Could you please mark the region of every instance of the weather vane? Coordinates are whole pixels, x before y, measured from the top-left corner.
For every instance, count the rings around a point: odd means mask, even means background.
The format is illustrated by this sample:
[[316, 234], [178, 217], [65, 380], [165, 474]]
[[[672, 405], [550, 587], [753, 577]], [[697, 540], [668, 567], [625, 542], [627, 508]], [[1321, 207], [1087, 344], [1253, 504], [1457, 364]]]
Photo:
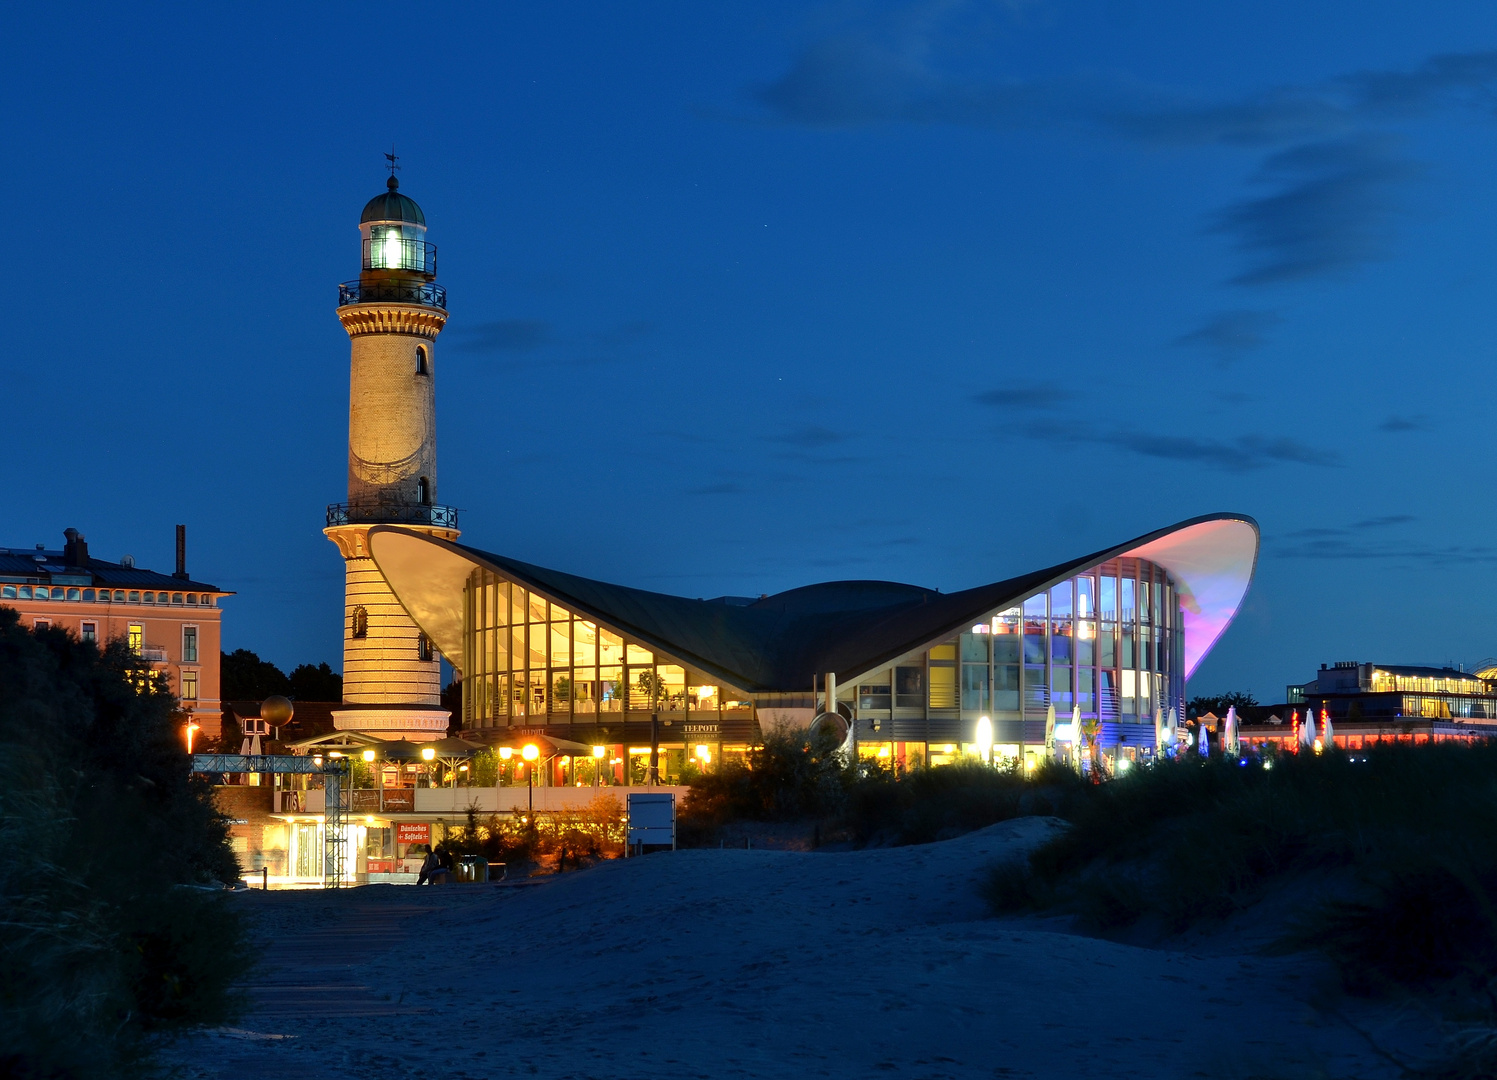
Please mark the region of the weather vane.
[[395, 173], [401, 168], [397, 163], [397, 156], [394, 151], [396, 149], [392, 143], [392, 151], [384, 155], [388, 162], [388, 166], [392, 179]]

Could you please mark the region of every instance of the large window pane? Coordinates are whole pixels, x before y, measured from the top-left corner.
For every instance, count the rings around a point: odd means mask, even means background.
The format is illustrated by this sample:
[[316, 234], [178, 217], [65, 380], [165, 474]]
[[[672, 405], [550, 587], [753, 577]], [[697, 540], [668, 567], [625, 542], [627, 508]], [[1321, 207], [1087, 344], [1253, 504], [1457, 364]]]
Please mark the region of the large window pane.
[[1024, 671], [1024, 697], [1026, 710], [1038, 710], [1043, 711], [1050, 702], [1046, 671], [1043, 666], [1025, 666]]
[[1084, 715], [1092, 716], [1097, 714], [1098, 709], [1095, 688], [1095, 672], [1089, 668], [1077, 668], [1077, 691], [1076, 702]]
[[1095, 642], [1097, 631], [1095, 622], [1090, 620], [1081, 620], [1076, 623], [1076, 635], [1074, 639], [1075, 661], [1079, 666], [1090, 666], [1094, 665]]
[[590, 667], [598, 662], [598, 632], [596, 624], [580, 620], [576, 620], [573, 625], [574, 642], [573, 647], [574, 661], [577, 665]]
[[1068, 666], [1057, 666], [1052, 666], [1051, 677], [1051, 701], [1055, 706], [1058, 713], [1070, 713], [1073, 705], [1072, 688], [1072, 668]]
[[622, 669], [615, 666], [604, 666], [599, 668], [600, 696], [600, 711], [617, 713], [624, 709], [626, 697]]
[[891, 691], [888, 683], [875, 683], [859, 685], [859, 710], [885, 711], [891, 707]]
[[896, 706], [902, 708], [923, 708], [925, 703], [925, 671], [923, 666], [901, 666], [895, 668]]
[[1077, 618], [1092, 618], [1095, 614], [1094, 596], [1095, 584], [1093, 577], [1084, 576], [1076, 579], [1076, 610], [1075, 614]]
[[962, 699], [961, 706], [964, 711], [986, 712], [989, 708], [988, 681], [989, 672], [986, 664], [964, 664], [962, 668]]
[[961, 659], [966, 662], [987, 664], [988, 657], [990, 634], [980, 634], [966, 633], [961, 636]]
[[1118, 666], [1117, 659], [1117, 628], [1115, 624], [1104, 622], [1099, 639], [1099, 666], [1106, 668], [1114, 668]]
[[994, 668], [995, 687], [994, 692], [994, 708], [998, 710], [1017, 711], [1019, 707], [1019, 667], [1015, 665], [1003, 665]]
[[1053, 620], [1063, 618], [1069, 618], [1073, 614], [1072, 582], [1068, 580], [1052, 588], [1050, 596], [1050, 616]]
[[629, 643], [626, 648], [626, 662], [632, 666], [637, 664], [642, 665], [653, 664], [655, 657], [651, 651], [633, 643]]
[[1000, 614], [994, 621], [993, 647], [995, 663], [1018, 663], [1020, 659], [1020, 640], [1021, 616], [1018, 609], [1012, 609]]
[[955, 666], [933, 666], [929, 670], [929, 701], [931, 709], [955, 709], [957, 705], [957, 670]]
[[570, 639], [570, 623], [566, 621], [557, 622], [553, 621], [550, 625], [550, 646], [551, 664], [553, 668], [569, 667], [572, 662], [572, 653]]
[[1102, 670], [1099, 674], [1100, 681], [1099, 714], [1102, 720], [1117, 720], [1121, 711], [1121, 704], [1117, 672]]
[[1100, 580], [1100, 605], [1101, 617], [1108, 622], [1117, 620], [1118, 604], [1118, 585], [1117, 578], [1111, 575], [1103, 575]]
[[624, 647], [622, 637], [601, 626], [598, 630], [599, 648], [599, 657], [598, 661], [600, 665], [621, 665], [624, 661]]

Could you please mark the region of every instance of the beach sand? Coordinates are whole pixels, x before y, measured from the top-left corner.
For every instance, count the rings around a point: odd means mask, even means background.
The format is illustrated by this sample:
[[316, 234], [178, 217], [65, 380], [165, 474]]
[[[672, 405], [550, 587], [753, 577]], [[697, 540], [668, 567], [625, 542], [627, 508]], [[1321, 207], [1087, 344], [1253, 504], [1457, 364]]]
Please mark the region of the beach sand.
[[251, 912], [265, 951], [250, 988], [256, 1005], [235, 1028], [192, 1035], [163, 1054], [186, 1077], [800, 1077], [1397, 1077], [1401, 1072], [1379, 1049], [1409, 1058], [1431, 1052], [1438, 1041], [1433, 1023], [1414, 1012], [1343, 998], [1322, 964], [1310, 956], [1268, 957], [1233, 948], [1230, 931], [1195, 941], [1190, 949], [1122, 944], [1073, 933], [1061, 921], [990, 918], [976, 888], [985, 866], [1023, 854], [1061, 826], [1051, 819], [1025, 818], [931, 845], [843, 852], [687, 850], [618, 861], [521, 885], [363, 888], [329, 892], [251, 894], [233, 898]]

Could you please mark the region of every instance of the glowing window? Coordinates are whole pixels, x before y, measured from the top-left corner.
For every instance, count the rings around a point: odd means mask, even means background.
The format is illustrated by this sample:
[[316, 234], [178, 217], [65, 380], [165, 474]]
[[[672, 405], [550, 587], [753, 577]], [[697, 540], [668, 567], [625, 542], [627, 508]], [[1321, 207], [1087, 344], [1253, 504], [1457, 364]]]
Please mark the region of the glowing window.
[[368, 617], [366, 608], [362, 606], [354, 606], [351, 617], [351, 637], [356, 638], [366, 638], [368, 629]]
[[186, 700], [196, 700], [198, 696], [198, 672], [194, 670], [182, 670], [181, 675], [181, 699]]
[[143, 650], [143, 626], [140, 624], [129, 624], [128, 629], [128, 635], [127, 639], [129, 648], [134, 652], [138, 654]]
[[429, 375], [429, 367], [427, 349], [423, 346], [416, 347], [416, 375], [423, 376]]

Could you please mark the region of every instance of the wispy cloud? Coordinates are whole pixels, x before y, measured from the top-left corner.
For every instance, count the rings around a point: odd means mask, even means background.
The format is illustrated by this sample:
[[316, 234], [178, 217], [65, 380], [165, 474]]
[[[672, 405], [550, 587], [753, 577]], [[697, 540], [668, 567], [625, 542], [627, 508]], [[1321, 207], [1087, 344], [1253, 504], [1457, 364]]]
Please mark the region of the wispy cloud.
[[1224, 364], [1240, 358], [1245, 353], [1262, 347], [1267, 341], [1266, 333], [1281, 321], [1273, 312], [1245, 310], [1235, 310], [1218, 313], [1198, 328], [1175, 339], [1173, 344], [1177, 346], [1204, 348], [1215, 352]]
[[1075, 392], [1057, 383], [1036, 383], [1038, 384], [1017, 385], [985, 391], [974, 396], [974, 400], [982, 404], [1005, 410], [1048, 410], [1057, 408], [1076, 397]]
[[1378, 430], [1390, 433], [1400, 433], [1421, 430], [1425, 430], [1428, 426], [1428, 421], [1426, 417], [1421, 415], [1408, 416], [1390, 415], [1378, 425]]
[[808, 425], [770, 438], [773, 441], [804, 449], [816, 449], [843, 442], [847, 439], [846, 435], [821, 426]]
[[553, 329], [549, 323], [540, 320], [522, 319], [492, 321], [476, 325], [454, 346], [461, 351], [472, 352], [526, 352], [535, 350], [549, 343], [553, 337]]
[[1084, 425], [1060, 426], [1050, 421], [1030, 424], [1024, 432], [1030, 438], [1059, 443], [1100, 443], [1142, 456], [1199, 465], [1206, 468], [1231, 472], [1246, 472], [1286, 463], [1335, 468], [1341, 463], [1338, 454], [1290, 438], [1248, 434], [1227, 438], [1142, 432], [1092, 430]]
[[1266, 285], [1343, 272], [1387, 251], [1386, 227], [1400, 186], [1419, 174], [1388, 135], [1390, 126], [1439, 110], [1457, 108], [1485, 118], [1497, 117], [1497, 51], [1434, 55], [1412, 69], [1355, 72], [1314, 83], [1280, 85], [1235, 98], [1215, 101], [1117, 76], [1035, 80], [957, 76], [942, 69], [941, 46], [950, 39], [969, 47], [973, 36], [953, 28], [964, 6], [931, 3], [867, 20], [809, 44], [793, 57], [785, 73], [753, 94], [768, 117], [782, 123], [825, 128], [895, 123], [952, 125], [986, 129], [1039, 129], [1120, 138], [1144, 145], [1259, 147], [1268, 154], [1251, 183], [1267, 191], [1226, 205], [1211, 219], [1211, 228], [1232, 236], [1250, 264], [1232, 280], [1239, 285]]
[[1320, 526], [1303, 528], [1284, 534], [1282, 541], [1271, 538], [1265, 541], [1265, 551], [1278, 558], [1337, 561], [1382, 561], [1412, 563], [1434, 566], [1497, 564], [1497, 547], [1485, 545], [1436, 544], [1398, 538], [1399, 527], [1416, 523], [1419, 519], [1412, 514], [1400, 513], [1367, 518], [1344, 526]]
[[1239, 247], [1254, 263], [1234, 279], [1238, 284], [1261, 285], [1335, 273], [1384, 255], [1387, 245], [1383, 227], [1395, 207], [1394, 186], [1418, 171], [1398, 156], [1387, 137], [1362, 135], [1354, 138], [1301, 145], [1268, 157], [1253, 182], [1276, 189], [1269, 194], [1233, 203], [1218, 214], [1214, 228], [1234, 236]]

